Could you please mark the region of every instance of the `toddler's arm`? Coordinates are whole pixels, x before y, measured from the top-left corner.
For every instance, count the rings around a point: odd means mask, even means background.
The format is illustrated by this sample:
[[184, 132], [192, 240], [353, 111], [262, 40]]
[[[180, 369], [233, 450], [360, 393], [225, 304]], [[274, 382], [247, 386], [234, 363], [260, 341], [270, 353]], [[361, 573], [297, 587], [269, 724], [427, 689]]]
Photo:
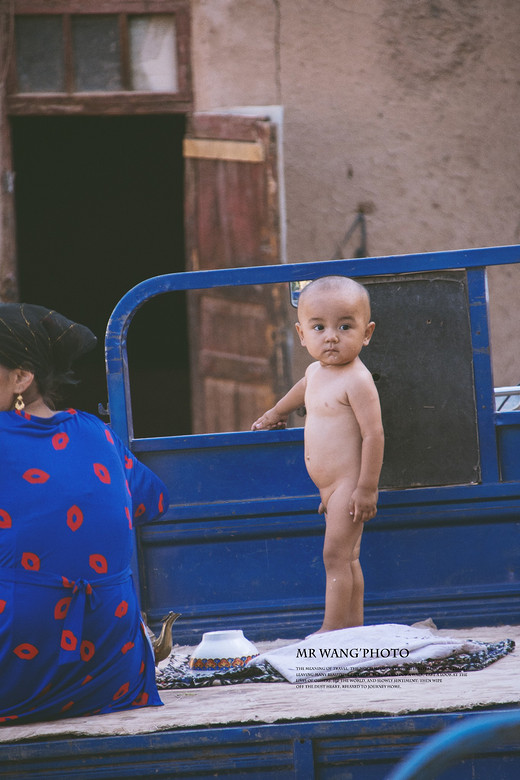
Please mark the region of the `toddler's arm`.
[[304, 377], [292, 387], [289, 391], [283, 398], [279, 400], [275, 406], [267, 411], [253, 423], [251, 430], [270, 429], [284, 428], [289, 414], [297, 409], [304, 404], [305, 389], [306, 381]]
[[359, 424], [362, 440], [360, 473], [356, 487], [352, 494], [349, 509], [354, 522], [360, 521], [365, 522], [374, 517], [377, 511], [378, 487], [379, 479], [383, 461], [384, 443], [384, 433], [382, 423], [379, 397], [371, 376], [369, 380], [353, 392], [349, 392], [349, 400]]

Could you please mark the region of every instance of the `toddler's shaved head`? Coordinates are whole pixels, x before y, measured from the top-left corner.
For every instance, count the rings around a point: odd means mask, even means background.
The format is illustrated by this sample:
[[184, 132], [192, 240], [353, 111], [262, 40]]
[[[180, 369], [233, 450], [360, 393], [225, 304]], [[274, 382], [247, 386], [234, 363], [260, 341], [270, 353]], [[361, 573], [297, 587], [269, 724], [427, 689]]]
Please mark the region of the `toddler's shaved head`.
[[367, 321], [370, 320], [371, 313], [370, 308], [370, 297], [367, 289], [355, 280], [348, 277], [337, 275], [329, 275], [314, 280], [304, 287], [300, 293], [298, 301], [298, 309], [308, 296], [314, 292], [325, 292], [328, 290], [335, 292], [343, 291], [348, 295], [361, 299], [366, 305], [366, 309]]

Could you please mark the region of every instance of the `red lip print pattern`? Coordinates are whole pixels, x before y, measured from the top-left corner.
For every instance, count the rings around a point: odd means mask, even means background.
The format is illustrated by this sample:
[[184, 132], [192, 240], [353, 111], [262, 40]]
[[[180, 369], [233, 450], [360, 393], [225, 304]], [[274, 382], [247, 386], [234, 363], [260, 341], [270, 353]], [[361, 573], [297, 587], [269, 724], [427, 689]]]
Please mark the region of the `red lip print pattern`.
[[103, 464], [99, 463], [94, 463], [93, 465], [94, 471], [96, 475], [100, 480], [102, 482], [106, 484], [110, 484], [111, 482], [110, 474], [107, 468]]
[[93, 569], [100, 574], [108, 572], [108, 566], [106, 558], [102, 555], [98, 554], [93, 554], [89, 556], [89, 566]]
[[128, 693], [129, 687], [129, 682], [127, 682], [122, 685], [114, 695], [113, 698], [114, 702], [120, 698]]
[[[0, 644], [0, 721], [30, 718], [42, 721], [161, 704], [155, 681], [155, 664], [149, 641], [137, 627], [140, 615], [130, 571], [133, 513], [136, 508], [141, 520], [154, 520], [168, 500], [164, 484], [121, 443], [115, 432], [90, 414], [62, 411], [47, 420], [0, 414], [0, 557], [7, 572], [0, 586], [0, 622], [8, 639]], [[31, 614], [31, 621], [15, 621], [16, 614]], [[4, 580], [22, 583], [20, 587], [4, 588]]]
[[32, 484], [43, 484], [49, 479], [50, 475], [46, 472], [40, 469], [36, 468], [32, 468], [23, 473], [23, 478], [28, 482]]
[[62, 632], [60, 645], [63, 650], [72, 651], [76, 650], [77, 644], [77, 638], [72, 631], [64, 629]]
[[71, 601], [71, 597], [64, 597], [58, 601], [55, 607], [54, 612], [54, 616], [56, 620], [64, 619], [66, 617]]
[[31, 660], [36, 657], [39, 651], [35, 646], [29, 643], [23, 643], [15, 647], [13, 651], [20, 659], [25, 660]]
[[12, 526], [12, 519], [10, 515], [4, 510], [0, 509], [0, 528], [11, 528]]
[[94, 656], [95, 650], [95, 646], [91, 641], [87, 640], [83, 640], [80, 646], [80, 655], [82, 660], [86, 662], [90, 660]]
[[52, 440], [52, 444], [55, 450], [61, 450], [65, 449], [69, 441], [69, 437], [66, 433], [62, 432], [63, 433], [58, 433], [53, 436]]
[[83, 514], [80, 508], [75, 505], [67, 510], [67, 524], [72, 531], [76, 531], [82, 525], [83, 521]]
[[35, 554], [30, 552], [23, 552], [21, 560], [21, 564], [23, 568], [29, 571], [39, 571], [40, 567], [40, 561], [39, 557]]
[[114, 613], [116, 617], [120, 618], [127, 614], [128, 610], [128, 603], [124, 600], [119, 603]]

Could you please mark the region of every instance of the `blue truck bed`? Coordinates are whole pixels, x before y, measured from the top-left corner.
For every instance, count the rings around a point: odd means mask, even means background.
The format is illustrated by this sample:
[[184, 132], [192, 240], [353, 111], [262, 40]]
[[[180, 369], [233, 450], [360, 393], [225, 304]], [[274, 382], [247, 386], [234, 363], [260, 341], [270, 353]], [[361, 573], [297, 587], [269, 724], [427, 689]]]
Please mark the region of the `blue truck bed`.
[[[203, 630], [239, 627], [261, 639], [302, 636], [320, 626], [323, 606], [324, 574], [321, 559], [323, 519], [317, 514], [318, 492], [305, 471], [302, 454], [303, 429], [134, 438], [126, 346], [127, 330], [136, 311], [152, 298], [176, 290], [283, 283], [337, 273], [368, 281], [381, 339], [362, 354], [369, 367], [378, 377], [387, 440], [378, 515], [367, 526], [361, 554], [366, 583], [366, 622], [414, 622], [430, 615], [440, 628], [520, 622], [519, 577], [520, 411], [496, 412], [490, 352], [485, 266], [520, 261], [520, 247], [500, 247], [455, 252], [172, 274], [147, 280], [129, 292], [118, 304], [108, 325], [106, 345], [110, 414], [113, 427], [139, 457], [161, 476], [170, 489], [170, 510], [160, 522], [143, 527], [138, 536], [138, 563], [143, 606], [153, 627], [171, 608], [183, 615], [176, 628], [178, 642], [197, 643]], [[397, 331], [406, 342], [402, 323], [404, 309], [410, 333], [404, 350], [394, 336]]]
[[[387, 333], [367, 359], [380, 384], [388, 448], [377, 517], [367, 525], [362, 555], [366, 584], [366, 623], [410, 623], [431, 616], [441, 629], [520, 623], [520, 411], [496, 412], [490, 352], [485, 267], [520, 262], [520, 246], [427, 254], [172, 274], [147, 280], [129, 292], [115, 308], [107, 329], [106, 350], [111, 425], [132, 450], [168, 483], [171, 503], [165, 518], [138, 531], [135, 566], [143, 607], [153, 628], [171, 608], [184, 616], [176, 625], [176, 642], [196, 645], [203, 631], [238, 627], [256, 641], [304, 635], [321, 623], [324, 586], [321, 551], [323, 529], [316, 490], [305, 471], [302, 455], [303, 429], [138, 438], [134, 437], [126, 341], [133, 314], [150, 299], [173, 292], [248, 285], [283, 284], [330, 274], [345, 274], [369, 284]], [[0, 744], [0, 777], [275, 777], [379, 779], [429, 735], [475, 713], [416, 714], [408, 716], [365, 717], [173, 731], [141, 735]], [[520, 775], [520, 747], [518, 741], [486, 750], [442, 778], [511, 778]], [[424, 324], [417, 355], [410, 359], [387, 327], [402, 312], [407, 300]], [[444, 317], [438, 316], [440, 301], [451, 300]], [[433, 403], [419, 401], [430, 387]], [[431, 341], [431, 324], [439, 326]], [[433, 382], [447, 364], [441, 381]]]

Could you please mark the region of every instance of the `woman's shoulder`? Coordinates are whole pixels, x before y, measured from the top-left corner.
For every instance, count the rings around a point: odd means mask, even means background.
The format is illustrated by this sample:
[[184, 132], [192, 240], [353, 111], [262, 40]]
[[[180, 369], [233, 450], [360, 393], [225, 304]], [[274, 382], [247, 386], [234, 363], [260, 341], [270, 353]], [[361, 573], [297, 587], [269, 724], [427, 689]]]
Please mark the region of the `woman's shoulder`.
[[63, 411], [67, 412], [71, 417], [75, 417], [79, 420], [89, 421], [99, 426], [105, 426], [105, 424], [100, 418], [89, 412], [79, 409], [73, 408], [69, 408]]
[[78, 411], [77, 413], [80, 417], [81, 420], [103, 432], [108, 441], [112, 442], [112, 439], [123, 446], [122, 441], [111, 426], [109, 422], [101, 419], [95, 415], [88, 412]]
[[89, 431], [94, 435], [102, 435], [111, 443], [115, 443], [117, 436], [108, 424], [95, 415], [85, 411], [76, 409], [68, 409], [64, 412], [60, 412], [55, 416], [61, 418], [57, 422], [76, 427], [80, 427], [85, 433]]
[[106, 426], [101, 420], [91, 413], [75, 408], [67, 408], [56, 412], [49, 420], [49, 424], [66, 425], [71, 425], [98, 428], [100, 429]]
[[61, 412], [57, 412], [57, 416], [62, 414], [79, 421], [94, 425], [102, 429], [109, 427], [107, 423], [106, 423], [97, 416], [89, 412], [80, 409], [72, 408], [67, 408]]

